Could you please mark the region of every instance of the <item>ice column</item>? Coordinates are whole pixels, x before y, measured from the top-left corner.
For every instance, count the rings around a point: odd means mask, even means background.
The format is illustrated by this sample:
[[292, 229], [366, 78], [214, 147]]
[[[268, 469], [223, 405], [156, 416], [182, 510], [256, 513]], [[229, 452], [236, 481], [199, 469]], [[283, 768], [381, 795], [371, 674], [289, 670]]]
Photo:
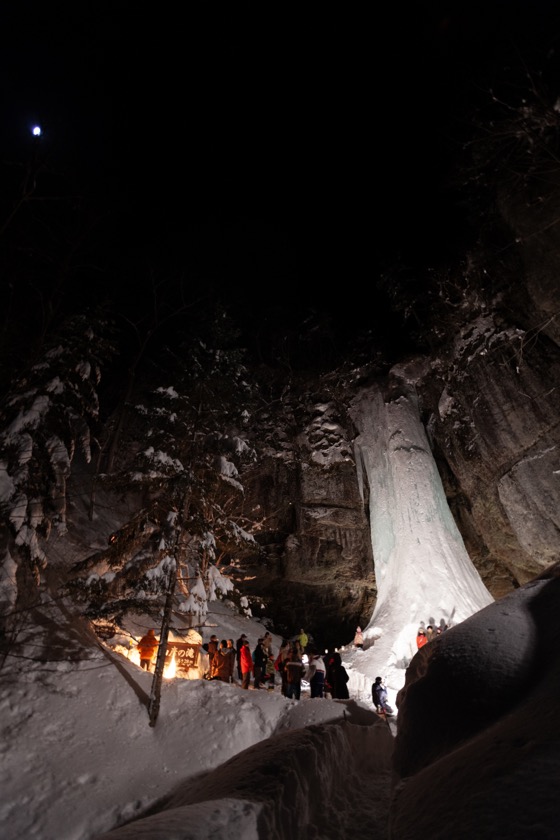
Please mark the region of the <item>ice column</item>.
[[370, 658], [372, 667], [384, 674], [406, 667], [416, 650], [416, 634], [420, 622], [457, 624], [493, 601], [467, 553], [462, 538], [449, 509], [441, 481], [419, 413], [415, 387], [408, 384], [394, 401], [385, 402], [378, 389], [365, 390], [356, 400], [351, 411], [359, 435], [356, 440], [356, 460], [364, 495], [368, 484], [371, 533], [378, 597], [374, 612], [364, 634], [366, 645], [375, 639]]

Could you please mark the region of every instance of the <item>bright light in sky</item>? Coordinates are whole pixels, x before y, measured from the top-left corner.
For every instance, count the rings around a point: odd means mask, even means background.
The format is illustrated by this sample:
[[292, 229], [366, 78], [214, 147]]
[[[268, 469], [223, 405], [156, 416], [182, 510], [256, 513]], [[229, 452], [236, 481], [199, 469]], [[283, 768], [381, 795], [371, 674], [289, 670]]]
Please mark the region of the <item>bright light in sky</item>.
[[38, 137], [42, 135], [42, 130], [40, 126], [36, 125], [32, 127], [32, 132], [33, 136]]

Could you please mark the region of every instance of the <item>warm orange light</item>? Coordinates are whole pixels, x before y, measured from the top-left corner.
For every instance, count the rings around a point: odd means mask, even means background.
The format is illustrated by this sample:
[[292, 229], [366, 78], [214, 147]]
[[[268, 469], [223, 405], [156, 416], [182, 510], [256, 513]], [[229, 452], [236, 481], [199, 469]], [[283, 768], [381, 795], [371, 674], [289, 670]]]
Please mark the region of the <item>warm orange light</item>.
[[170, 661], [165, 667], [163, 673], [163, 677], [166, 679], [173, 679], [176, 675], [176, 663], [175, 650], [173, 650], [172, 656]]

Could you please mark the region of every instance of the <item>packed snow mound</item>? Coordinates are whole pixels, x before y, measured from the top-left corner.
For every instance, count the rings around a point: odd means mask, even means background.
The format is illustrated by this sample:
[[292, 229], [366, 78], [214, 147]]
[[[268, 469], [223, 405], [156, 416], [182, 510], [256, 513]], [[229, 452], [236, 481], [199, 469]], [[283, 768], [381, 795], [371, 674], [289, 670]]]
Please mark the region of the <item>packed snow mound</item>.
[[463, 622], [417, 652], [407, 671], [405, 686], [399, 694], [398, 732], [395, 743], [394, 763], [398, 781], [390, 819], [392, 840], [467, 840], [506, 837], [510, 840], [524, 840], [528, 837], [557, 838], [560, 821], [560, 800], [555, 789], [560, 770], [560, 623], [557, 616], [560, 599], [560, 563], [538, 578]]
[[[204, 776], [180, 787], [165, 803], [162, 810], [103, 835], [99, 840], [197, 840], [210, 837], [214, 840], [229, 840], [233, 837], [253, 838], [272, 837], [276, 838], [385, 836], [390, 793], [390, 761], [393, 739], [387, 726], [379, 721], [370, 727], [339, 722], [288, 731], [251, 747]], [[372, 799], [371, 778], [377, 778], [377, 793]]]

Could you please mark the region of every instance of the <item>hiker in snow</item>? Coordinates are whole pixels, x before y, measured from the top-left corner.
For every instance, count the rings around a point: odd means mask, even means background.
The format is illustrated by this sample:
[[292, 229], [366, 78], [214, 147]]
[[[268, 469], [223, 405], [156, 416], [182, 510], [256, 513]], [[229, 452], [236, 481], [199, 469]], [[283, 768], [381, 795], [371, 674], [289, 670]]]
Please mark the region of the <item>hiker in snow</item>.
[[292, 652], [292, 645], [287, 639], [283, 639], [278, 655], [275, 661], [275, 669], [280, 674], [281, 680], [281, 691], [282, 695], [286, 696], [286, 676], [285, 665]]
[[159, 642], [155, 635], [154, 629], [150, 628], [147, 634], [141, 638], [138, 644], [138, 648], [140, 656], [140, 667], [149, 671], [155, 653], [158, 647]]
[[228, 643], [225, 639], [220, 642], [220, 648], [214, 655], [211, 664], [210, 678], [214, 680], [219, 680], [228, 683], [233, 682], [233, 677], [235, 661], [235, 653], [233, 648], [228, 647]]
[[269, 656], [273, 653], [272, 649], [272, 645], [273, 641], [272, 636], [270, 632], [266, 631], [263, 640], [263, 645], [266, 651], [268, 656]]
[[349, 678], [345, 668], [344, 668], [340, 654], [335, 649], [332, 645], [323, 658], [326, 667], [325, 684], [326, 689], [330, 694], [333, 699], [349, 699], [349, 694], [347, 684]]
[[429, 642], [425, 630], [421, 627], [418, 632], [416, 639], [417, 648], [419, 649]]
[[301, 681], [306, 672], [301, 658], [298, 652], [294, 649], [288, 656], [284, 663], [285, 689], [283, 686], [283, 692], [288, 699], [292, 699], [299, 700], [301, 695]]
[[372, 686], [372, 700], [377, 712], [392, 715], [393, 711], [392, 707], [389, 705], [387, 691], [380, 676], [377, 676]]
[[353, 642], [355, 648], [363, 650], [364, 640], [362, 631], [359, 625], [356, 630], [355, 636]]
[[245, 637], [242, 642], [240, 650], [240, 668], [242, 676], [242, 689], [249, 689], [251, 679], [254, 669], [254, 665], [249, 644], [249, 640]]
[[309, 642], [309, 639], [307, 634], [302, 627], [296, 639], [300, 643], [302, 654], [306, 652], [306, 648]]
[[254, 666], [254, 688], [257, 689], [264, 688], [265, 672], [266, 666], [268, 659], [268, 655], [265, 647], [263, 638], [259, 638], [257, 644], [254, 649], [252, 655]]
[[307, 678], [310, 684], [310, 698], [324, 698], [324, 686], [326, 669], [323, 659], [314, 648], [308, 653], [309, 661], [307, 671]]
[[210, 665], [211, 665], [214, 655], [218, 651], [219, 647], [219, 642], [218, 637], [214, 634], [212, 634], [206, 648], [208, 653]]
[[275, 685], [275, 679], [276, 673], [274, 655], [270, 653], [267, 660], [264, 671], [263, 682], [266, 687], [270, 690], [273, 690]]
[[242, 678], [242, 674], [240, 660], [240, 655], [242, 646], [244, 642], [247, 638], [246, 634], [242, 633], [236, 642], [236, 655], [237, 669], [238, 679], [241, 680]]

